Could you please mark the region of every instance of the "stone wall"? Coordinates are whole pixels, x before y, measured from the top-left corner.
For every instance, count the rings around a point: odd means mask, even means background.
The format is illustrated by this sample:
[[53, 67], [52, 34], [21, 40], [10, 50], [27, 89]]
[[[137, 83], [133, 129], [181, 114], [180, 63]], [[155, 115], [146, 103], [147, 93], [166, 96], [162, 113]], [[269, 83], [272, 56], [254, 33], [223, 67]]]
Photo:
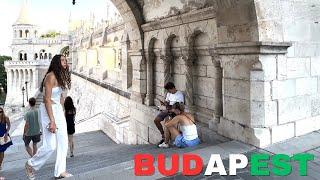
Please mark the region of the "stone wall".
[[[77, 75], [72, 75], [72, 87], [68, 94], [73, 100], [77, 109], [76, 122], [79, 123], [77, 126], [81, 132], [85, 131], [101, 129], [107, 134], [115, 141], [119, 143], [129, 143], [130, 138], [128, 124], [128, 119], [130, 116], [130, 100], [126, 97], [120, 94], [120, 90], [114, 90], [118, 92], [109, 91], [108, 88], [101, 87], [101, 83], [90, 81], [81, 77]], [[83, 126], [87, 126], [86, 128]]]
[[216, 6], [216, 1], [200, 0], [178, 0], [174, 1], [170, 0], [154, 0], [152, 1], [148, 0], [144, 0], [143, 5], [143, 14], [145, 18], [146, 22], [154, 21], [155, 20], [177, 15], [186, 13], [193, 10], [202, 9], [207, 7]]
[[[111, 111], [116, 104], [124, 102], [129, 108], [126, 114], [129, 118], [125, 136], [131, 136], [125, 142], [136, 144], [157, 142], [160, 136], [153, 122], [156, 115], [155, 105], [159, 105], [155, 98], [164, 98], [165, 94], [163, 87], [166, 82], [173, 81], [178, 89], [184, 92], [188, 110], [196, 116], [197, 121], [203, 122], [206, 126], [222, 135], [261, 147], [272, 144], [319, 129], [320, 112], [319, 71], [320, 66], [318, 25], [319, 19], [317, 13], [319, 8], [316, 0], [304, 1], [286, 1], [272, 0], [268, 1], [252, 0], [226, 0], [206, 1], [202, 0], [172, 1], [167, 0], [157, 1], [131, 1], [127, 4], [131, 7], [138, 4], [143, 7], [143, 12], [137, 12], [142, 9], [137, 8], [131, 11], [135, 15], [142, 13], [145, 22], [141, 21], [141, 17], [136, 17], [137, 23], [143, 25], [137, 29], [129, 29], [133, 32], [139, 31], [143, 35], [140, 49], [138, 37], [133, 37], [131, 32], [121, 31], [122, 35], [120, 46], [122, 69], [118, 72], [113, 69], [108, 71], [114, 79], [121, 81], [121, 85], [110, 84], [107, 89], [90, 84], [83, 84], [72, 94], [76, 97], [82, 93], [86, 94], [80, 101], [87, 102], [78, 107], [92, 107], [93, 111], [100, 110], [103, 103], [108, 102], [104, 111]], [[96, 66], [93, 59], [88, 64], [88, 50], [87, 45], [106, 42], [103, 38], [91, 40], [88, 36], [74, 45], [77, 47], [86, 46], [75, 57], [82, 68], [75, 68], [77, 72], [97, 83], [105, 83], [102, 78], [103, 72], [99, 71], [95, 74], [90, 74]], [[130, 99], [110, 99], [110, 97], [118, 97], [115, 88], [130, 94]], [[103, 63], [110, 63], [107, 57], [99, 56]], [[130, 19], [131, 28], [135, 27], [130, 18], [123, 16], [126, 20]], [[101, 100], [97, 102], [91, 100], [101, 96]], [[124, 19], [124, 27], [129, 27]], [[92, 114], [89, 109], [84, 114]], [[125, 9], [130, 10], [126, 5], [120, 12]], [[114, 130], [114, 126], [106, 125], [108, 127]], [[121, 0], [122, 6], [127, 1]], [[92, 89], [86, 85], [98, 88]], [[91, 95], [94, 91], [98, 95]], [[111, 96], [105, 96], [102, 92]]]

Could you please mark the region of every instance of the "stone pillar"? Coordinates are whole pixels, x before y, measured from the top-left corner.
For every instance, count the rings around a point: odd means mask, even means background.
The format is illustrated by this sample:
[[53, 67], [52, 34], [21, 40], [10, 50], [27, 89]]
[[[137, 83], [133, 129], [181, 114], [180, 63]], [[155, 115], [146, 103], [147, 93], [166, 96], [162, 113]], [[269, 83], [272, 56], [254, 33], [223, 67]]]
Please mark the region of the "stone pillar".
[[17, 72], [14, 68], [13, 71], [13, 77], [12, 86], [12, 90], [15, 94], [16, 93], [17, 83]]
[[193, 91], [193, 64], [195, 60], [195, 56], [192, 52], [192, 51], [187, 50], [190, 48], [185, 49], [181, 50], [182, 54], [180, 55], [185, 64], [185, 71], [184, 73], [186, 77], [185, 86], [185, 103], [189, 108], [190, 110], [193, 109], [194, 104]]
[[238, 140], [260, 147], [264, 147], [271, 144], [271, 130], [273, 126], [277, 125], [277, 101], [272, 99], [271, 82], [275, 80], [277, 75], [277, 57], [282, 56], [287, 52], [287, 48], [291, 45], [288, 43], [262, 42], [246, 42], [242, 43], [230, 43], [218, 44], [216, 51], [221, 57], [221, 64], [223, 71], [222, 87], [223, 101], [223, 114], [218, 125], [218, 132], [223, 135]]
[[143, 56], [141, 51], [131, 51], [133, 52], [129, 52], [130, 57], [132, 61], [133, 71], [133, 79], [131, 99], [138, 102], [143, 104], [146, 94], [146, 74], [145, 61], [144, 56]]
[[21, 69], [18, 70], [19, 75], [18, 84], [19, 82], [18, 87], [18, 93], [19, 91], [21, 95], [21, 91], [23, 84], [23, 73]]
[[128, 90], [128, 88], [132, 86], [132, 83], [130, 79], [132, 78], [129, 74], [131, 67], [132, 69], [131, 61], [128, 54], [129, 46], [129, 42], [130, 41], [126, 40], [122, 42], [121, 41], [122, 61], [122, 86], [123, 90]]
[[161, 89], [161, 93], [164, 97], [165, 95], [165, 91], [164, 87], [167, 83], [171, 81], [172, 83], [173, 79], [172, 75], [173, 69], [173, 64], [172, 66], [173, 60], [173, 56], [165, 55], [161, 55], [160, 58], [162, 60], [163, 64], [163, 69], [164, 67], [163, 74], [164, 72], [163, 77], [163, 87]]
[[38, 72], [39, 74], [38, 70], [34, 69], [32, 70], [33, 72], [33, 74], [32, 87], [33, 85], [32, 90], [36, 90], [34, 89], [38, 88]]
[[145, 104], [149, 106], [155, 105], [154, 104], [154, 99], [153, 80], [154, 82], [153, 76], [154, 78], [153, 72], [153, 68], [154, 64], [155, 56], [154, 52], [150, 52], [146, 54], [147, 60], [147, 89], [146, 100]]

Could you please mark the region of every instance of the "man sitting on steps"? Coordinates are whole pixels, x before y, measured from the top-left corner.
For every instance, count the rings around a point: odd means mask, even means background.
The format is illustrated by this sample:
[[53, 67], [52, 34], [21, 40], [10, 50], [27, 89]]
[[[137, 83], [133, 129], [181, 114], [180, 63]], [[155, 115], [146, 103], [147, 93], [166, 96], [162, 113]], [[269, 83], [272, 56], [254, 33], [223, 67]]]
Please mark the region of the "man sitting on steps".
[[171, 116], [169, 115], [174, 116], [174, 114], [171, 114], [170, 111], [169, 111], [172, 106], [173, 105], [178, 102], [183, 104], [184, 102], [184, 97], [182, 92], [176, 90], [174, 83], [170, 82], [168, 82], [164, 87], [168, 92], [166, 95], [165, 102], [161, 101], [160, 100], [161, 105], [162, 105], [166, 106], [166, 110], [161, 111], [157, 116], [154, 121], [154, 122], [156, 126], [160, 132], [162, 136], [162, 140], [157, 144], [161, 144], [165, 141], [164, 140], [165, 137], [163, 128], [160, 122]]

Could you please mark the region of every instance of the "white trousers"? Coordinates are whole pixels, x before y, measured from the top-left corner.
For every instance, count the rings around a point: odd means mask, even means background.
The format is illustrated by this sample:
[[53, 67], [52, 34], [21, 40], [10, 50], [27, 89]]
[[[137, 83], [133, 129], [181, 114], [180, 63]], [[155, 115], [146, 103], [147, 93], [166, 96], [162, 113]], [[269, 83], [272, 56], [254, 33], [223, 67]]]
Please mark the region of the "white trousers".
[[52, 104], [53, 115], [58, 129], [54, 134], [48, 131], [47, 127], [50, 121], [44, 104], [42, 103], [39, 108], [40, 112], [42, 128], [43, 138], [43, 142], [42, 146], [38, 149], [37, 153], [30, 159], [28, 160], [28, 164], [34, 168], [35, 170], [39, 170], [45, 163], [49, 159], [53, 152], [57, 149], [57, 153], [55, 167], [54, 176], [59, 177], [61, 173], [66, 172], [66, 161], [68, 148], [68, 144], [67, 127], [63, 109], [61, 104]]

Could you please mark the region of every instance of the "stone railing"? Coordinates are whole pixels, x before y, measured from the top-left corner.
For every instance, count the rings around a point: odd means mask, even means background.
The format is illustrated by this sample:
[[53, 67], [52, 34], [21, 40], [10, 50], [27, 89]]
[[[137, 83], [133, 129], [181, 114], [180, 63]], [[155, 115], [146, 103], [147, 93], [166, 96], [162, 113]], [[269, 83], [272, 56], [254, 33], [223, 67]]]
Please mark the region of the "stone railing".
[[80, 77], [84, 79], [101, 87], [106, 89], [110, 90], [110, 91], [120, 95], [121, 96], [125, 97], [126, 98], [130, 99], [131, 93], [124, 91], [119, 88], [113, 86], [109, 84], [96, 79], [91, 77], [87, 77], [87, 76], [83, 74], [78, 72], [72, 71], [71, 73], [76, 76]]
[[50, 64], [50, 61], [48, 60], [34, 60], [30, 61], [5, 61], [4, 64], [6, 66], [10, 66], [17, 65], [22, 66], [20, 65], [25, 66], [30, 66], [39, 65], [43, 65], [45, 66]]
[[62, 35], [58, 36], [54, 38], [38, 38], [22, 39], [13, 39], [12, 43], [15, 44], [30, 44], [28, 43], [37, 44], [60, 44], [64, 41], [69, 41], [69, 36], [67, 35]]

